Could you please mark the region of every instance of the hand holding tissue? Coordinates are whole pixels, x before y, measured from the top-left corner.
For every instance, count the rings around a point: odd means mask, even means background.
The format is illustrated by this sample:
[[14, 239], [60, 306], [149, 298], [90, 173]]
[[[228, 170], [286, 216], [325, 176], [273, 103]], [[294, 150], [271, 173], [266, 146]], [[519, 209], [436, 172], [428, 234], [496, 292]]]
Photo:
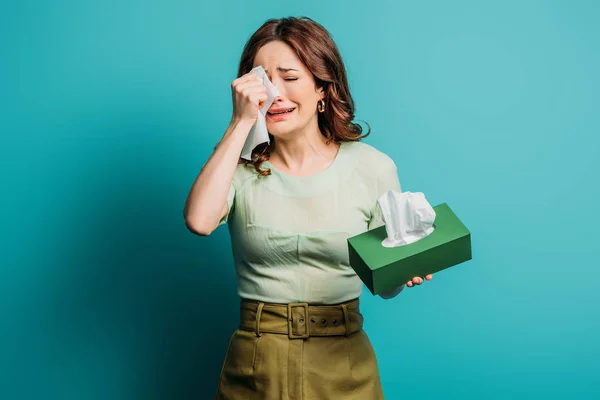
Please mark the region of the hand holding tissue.
[[251, 71], [257, 74], [262, 79], [263, 83], [267, 90], [268, 99], [263, 106], [259, 109], [257, 120], [251, 129], [246, 140], [242, 150], [241, 157], [247, 160], [251, 160], [252, 151], [259, 145], [263, 143], [270, 143], [269, 137], [266, 125], [266, 113], [271, 106], [275, 99], [279, 94], [278, 90], [270, 81], [265, 71], [261, 65], [252, 69]]
[[348, 238], [348, 244], [350, 265], [372, 293], [376, 295], [392, 291], [416, 277], [423, 277], [472, 259], [470, 232], [457, 217], [446, 203], [432, 207], [421, 192], [400, 192], [390, 191], [381, 195], [377, 202], [382, 214], [384, 225], [352, 237]]

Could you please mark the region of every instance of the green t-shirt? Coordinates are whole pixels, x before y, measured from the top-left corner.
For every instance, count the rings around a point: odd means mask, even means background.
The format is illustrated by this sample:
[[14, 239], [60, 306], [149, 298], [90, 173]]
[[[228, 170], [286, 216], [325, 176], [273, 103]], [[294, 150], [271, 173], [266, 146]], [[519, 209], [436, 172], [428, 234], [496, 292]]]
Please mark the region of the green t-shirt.
[[334, 304], [360, 297], [363, 284], [349, 264], [347, 238], [384, 224], [377, 201], [382, 194], [390, 190], [401, 191], [396, 166], [392, 159], [382, 152], [363, 142], [343, 142], [333, 162], [327, 169], [308, 177], [296, 177], [277, 171], [268, 160], [261, 167], [271, 169], [271, 175], [260, 178], [252, 165], [238, 164], [227, 200], [229, 211], [218, 225], [228, 223], [237, 277], [238, 294], [241, 298], [276, 303], [306, 302], [316, 304]]

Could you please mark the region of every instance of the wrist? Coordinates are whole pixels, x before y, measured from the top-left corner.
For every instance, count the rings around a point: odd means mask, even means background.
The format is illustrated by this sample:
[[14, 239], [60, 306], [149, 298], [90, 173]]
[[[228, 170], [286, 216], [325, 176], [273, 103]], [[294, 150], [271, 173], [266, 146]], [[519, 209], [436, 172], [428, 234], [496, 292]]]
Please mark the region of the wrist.
[[384, 299], [390, 299], [395, 297], [404, 289], [406, 285], [402, 283], [402, 285], [396, 287], [389, 290], [385, 292], [380, 293], [380, 297]]
[[235, 117], [231, 119], [230, 123], [230, 127], [233, 131], [234, 130], [238, 128], [246, 129], [250, 130], [250, 129], [256, 122], [256, 120], [239, 118]]
[[232, 143], [242, 142], [246, 140], [254, 123], [248, 120], [238, 119], [237, 118], [231, 120], [229, 125], [221, 141], [232, 141]]

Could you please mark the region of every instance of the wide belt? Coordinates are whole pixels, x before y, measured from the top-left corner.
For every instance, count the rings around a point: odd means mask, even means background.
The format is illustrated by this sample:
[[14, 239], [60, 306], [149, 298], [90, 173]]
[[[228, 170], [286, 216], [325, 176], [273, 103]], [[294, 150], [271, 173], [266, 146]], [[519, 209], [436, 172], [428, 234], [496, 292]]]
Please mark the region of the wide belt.
[[307, 303], [276, 304], [245, 300], [241, 300], [240, 315], [240, 329], [255, 332], [259, 337], [264, 333], [285, 334], [291, 339], [304, 339], [314, 336], [347, 336], [363, 329], [363, 318], [359, 309], [359, 298], [349, 302], [333, 305], [311, 305]]

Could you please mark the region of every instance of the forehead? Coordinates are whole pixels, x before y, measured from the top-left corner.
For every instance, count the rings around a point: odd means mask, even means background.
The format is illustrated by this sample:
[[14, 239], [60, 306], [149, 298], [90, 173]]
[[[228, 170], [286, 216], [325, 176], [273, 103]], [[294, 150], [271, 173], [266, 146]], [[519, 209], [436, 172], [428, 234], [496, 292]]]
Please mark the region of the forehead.
[[291, 47], [285, 43], [280, 41], [272, 41], [261, 47], [257, 53], [254, 59], [253, 67], [261, 65], [270, 72], [280, 67], [283, 68], [293, 68], [303, 70], [304, 68], [303, 64]]

